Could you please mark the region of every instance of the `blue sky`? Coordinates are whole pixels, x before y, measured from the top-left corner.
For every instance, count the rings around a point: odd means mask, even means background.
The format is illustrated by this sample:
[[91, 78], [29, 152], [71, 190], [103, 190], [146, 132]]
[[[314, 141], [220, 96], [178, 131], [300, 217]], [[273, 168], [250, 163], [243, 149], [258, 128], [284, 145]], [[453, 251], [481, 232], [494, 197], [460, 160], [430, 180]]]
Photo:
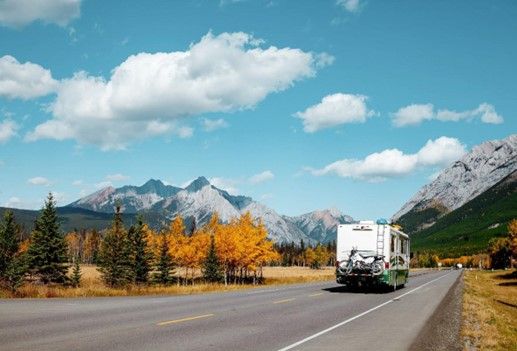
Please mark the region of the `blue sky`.
[[517, 4], [513, 1], [363, 1], [359, 0], [299, 1], [152, 1], [42, 0], [38, 6], [27, 6], [24, 1], [0, 0], [0, 204], [24, 208], [39, 208], [46, 193], [55, 191], [61, 206], [107, 185], [141, 184], [153, 177], [179, 186], [203, 174], [217, 186], [258, 199], [282, 214], [296, 215], [316, 209], [335, 207], [357, 219], [388, 217], [434, 175], [479, 142], [503, 138], [516, 132], [517, 50]]

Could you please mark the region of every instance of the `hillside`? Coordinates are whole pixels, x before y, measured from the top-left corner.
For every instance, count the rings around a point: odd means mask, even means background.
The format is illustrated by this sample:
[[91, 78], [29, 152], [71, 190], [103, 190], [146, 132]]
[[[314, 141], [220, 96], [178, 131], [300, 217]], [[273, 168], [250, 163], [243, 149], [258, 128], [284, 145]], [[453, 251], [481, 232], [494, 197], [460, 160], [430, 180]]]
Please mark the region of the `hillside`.
[[504, 139], [485, 142], [472, 148], [472, 150], [450, 166], [442, 171], [436, 179], [421, 188], [397, 213], [393, 215], [392, 220], [402, 225], [408, 233], [413, 233], [431, 226], [441, 216], [457, 209], [478, 196], [512, 173], [517, 169], [517, 133]]
[[[507, 223], [513, 218], [517, 218], [517, 171], [514, 172], [489, 189], [460, 207], [438, 219], [433, 226], [417, 232], [412, 235], [412, 251], [432, 250], [442, 257], [454, 257], [473, 254], [486, 250], [490, 238], [505, 235]], [[424, 213], [420, 218], [428, 218], [429, 213]], [[418, 219], [413, 218], [417, 224]]]
[[[113, 218], [113, 214], [103, 213], [80, 208], [58, 207], [57, 211], [62, 231], [67, 232], [75, 230], [92, 229], [101, 231], [110, 226]], [[24, 235], [28, 235], [34, 226], [34, 222], [39, 215], [39, 210], [10, 209], [14, 213], [17, 223], [21, 225]], [[158, 227], [160, 218], [156, 214], [150, 213], [144, 213], [143, 216], [145, 221], [153, 227]], [[123, 214], [124, 223], [128, 226], [136, 221], [136, 214]], [[2, 215], [9, 208], [0, 207], [0, 215]]]

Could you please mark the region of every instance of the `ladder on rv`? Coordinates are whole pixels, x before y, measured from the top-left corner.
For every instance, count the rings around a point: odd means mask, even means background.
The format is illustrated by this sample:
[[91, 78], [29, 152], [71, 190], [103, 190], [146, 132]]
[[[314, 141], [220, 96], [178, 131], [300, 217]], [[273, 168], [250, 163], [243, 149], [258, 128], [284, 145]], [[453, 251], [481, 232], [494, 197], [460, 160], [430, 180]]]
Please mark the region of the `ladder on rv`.
[[[383, 256], [384, 254], [384, 243], [385, 227], [387, 227], [383, 224], [381, 225], [377, 225], [377, 241], [376, 245], [377, 253], [378, 256]], [[382, 226], [382, 232], [381, 229], [380, 229]]]

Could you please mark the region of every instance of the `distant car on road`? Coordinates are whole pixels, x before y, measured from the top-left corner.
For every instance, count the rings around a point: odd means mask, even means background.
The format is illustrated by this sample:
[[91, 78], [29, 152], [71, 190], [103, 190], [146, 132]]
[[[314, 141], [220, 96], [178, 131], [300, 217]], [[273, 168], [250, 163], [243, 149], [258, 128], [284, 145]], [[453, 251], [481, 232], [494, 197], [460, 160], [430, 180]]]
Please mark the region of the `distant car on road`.
[[463, 267], [461, 263], [457, 263], [455, 266], [455, 269], [462, 269], [462, 267]]

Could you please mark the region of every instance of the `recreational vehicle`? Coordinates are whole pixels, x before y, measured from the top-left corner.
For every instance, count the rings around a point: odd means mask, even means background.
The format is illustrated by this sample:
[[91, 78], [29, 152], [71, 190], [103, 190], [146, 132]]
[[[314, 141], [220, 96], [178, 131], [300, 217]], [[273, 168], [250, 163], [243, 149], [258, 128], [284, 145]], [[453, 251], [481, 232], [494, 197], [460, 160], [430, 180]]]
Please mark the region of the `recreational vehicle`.
[[408, 281], [410, 254], [410, 241], [408, 235], [388, 224], [386, 220], [378, 220], [377, 222], [371, 221], [361, 221], [357, 223], [339, 225], [337, 230], [336, 275], [337, 283], [344, 284], [350, 287], [372, 287], [396, 289], [405, 285]]

